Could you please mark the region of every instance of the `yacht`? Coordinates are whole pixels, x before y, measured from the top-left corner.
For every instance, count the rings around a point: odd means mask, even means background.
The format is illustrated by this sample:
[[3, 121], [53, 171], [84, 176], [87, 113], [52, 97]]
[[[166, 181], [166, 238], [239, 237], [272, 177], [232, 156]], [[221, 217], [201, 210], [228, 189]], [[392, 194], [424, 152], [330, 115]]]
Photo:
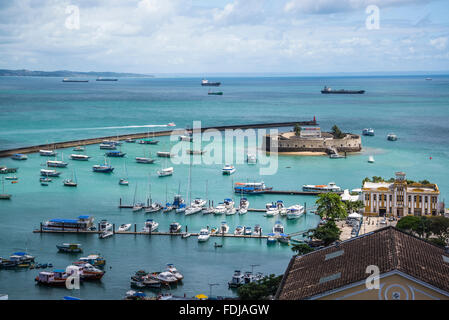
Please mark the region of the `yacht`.
[[236, 170], [234, 166], [232, 165], [225, 165], [222, 170], [222, 174], [225, 175], [229, 175], [233, 174]]
[[216, 207], [214, 211], [214, 214], [217, 215], [221, 215], [225, 213], [227, 209], [224, 203], [222, 202], [220, 202]]
[[159, 177], [170, 176], [172, 175], [174, 170], [173, 167], [168, 167], [170, 168], [165, 168], [161, 170], [158, 170], [157, 173]]
[[155, 160], [150, 158], [142, 157], [136, 157], [135, 159], [137, 163], [151, 164], [154, 163]]
[[120, 232], [128, 231], [131, 227], [131, 224], [122, 224], [118, 229], [119, 233]]
[[46, 163], [48, 167], [58, 167], [63, 168], [67, 167], [68, 163], [66, 162], [61, 161], [57, 160], [48, 160]]
[[168, 285], [175, 284], [179, 281], [178, 280], [174, 274], [168, 271], [164, 271], [166, 272], [161, 272], [153, 275], [153, 277], [164, 284]]
[[157, 212], [161, 210], [162, 210], [162, 205], [158, 203], [152, 203], [147, 207], [145, 208], [145, 212], [148, 213], [152, 213]]
[[341, 190], [342, 189], [333, 182], [329, 182], [329, 184], [327, 185], [303, 185], [302, 190], [306, 192], [324, 192], [322, 193], [329, 192], [340, 192]]
[[254, 228], [253, 235], [257, 235], [258, 236], [262, 235], [262, 227], [258, 224], [256, 224]]
[[113, 172], [114, 168], [110, 165], [105, 164], [103, 165], [94, 165], [92, 168], [93, 172], [108, 173], [109, 173]]
[[123, 157], [127, 154], [117, 150], [113, 150], [113, 151], [106, 152], [105, 155], [105, 156], [110, 157]]
[[70, 159], [74, 160], [83, 161], [89, 161], [87, 160], [91, 157], [87, 155], [77, 154], [71, 154], [70, 157]]
[[136, 203], [135, 205], [134, 203], [132, 210], [133, 212], [137, 212], [143, 210], [143, 209], [145, 205], [144, 203]]
[[235, 270], [231, 281], [229, 282], [228, 283], [228, 287], [231, 288], [236, 288], [241, 286], [245, 284], [245, 281], [244, 276], [241, 272], [240, 270]]
[[275, 226], [274, 224], [273, 230], [272, 230], [275, 235], [282, 234], [284, 233], [284, 227], [281, 223], [280, 221], [276, 221]]
[[374, 129], [370, 128], [365, 128], [364, 130], [363, 128], [362, 134], [365, 136], [374, 136]]
[[144, 226], [142, 230], [144, 232], [153, 232], [157, 230], [159, 225], [159, 224], [151, 219], [147, 219]]
[[117, 148], [115, 144], [105, 143], [101, 143], [99, 146], [100, 149], [107, 150], [116, 150]]
[[72, 187], [77, 187], [77, 182], [71, 179], [64, 179], [63, 181], [63, 185], [65, 186]]
[[171, 273], [176, 277], [178, 281], [180, 281], [184, 278], [183, 276], [176, 268], [173, 264], [167, 264], [167, 271]]
[[106, 220], [101, 220], [99, 226], [99, 231], [105, 232], [106, 231], [112, 230], [113, 226], [113, 225]]
[[208, 240], [209, 240], [210, 236], [210, 233], [208, 229], [201, 229], [198, 237], [198, 241], [200, 242], [204, 242]]
[[287, 219], [296, 219], [300, 217], [304, 214], [305, 210], [304, 206], [300, 205], [294, 205], [287, 208]]
[[387, 140], [392, 141], [396, 141], [398, 139], [396, 135], [392, 133], [391, 133], [387, 135]]
[[244, 227], [240, 226], [237, 226], [234, 232], [234, 235], [243, 235], [244, 233]]
[[266, 211], [265, 216], [268, 217], [273, 217], [279, 214], [279, 210], [277, 206], [273, 203], [270, 203], [266, 204]]
[[45, 169], [41, 169], [40, 172], [41, 176], [50, 177], [58, 177], [61, 173], [62, 172], [58, 172], [55, 170]]
[[281, 216], [285, 216], [286, 215], [288, 210], [285, 207], [282, 200], [278, 200], [276, 203], [276, 207], [278, 208], [278, 211]]
[[171, 233], [176, 233], [180, 232], [182, 226], [178, 222], [174, 222], [170, 224], [169, 231]]
[[186, 215], [191, 215], [202, 211], [202, 207], [200, 206], [192, 205], [194, 206], [190, 205], [192, 206], [187, 207], [185, 211], [185, 215], [188, 216]]
[[43, 150], [39, 150], [40, 155], [43, 156], [56, 156], [56, 152], [53, 150], [45, 150], [41, 149]]

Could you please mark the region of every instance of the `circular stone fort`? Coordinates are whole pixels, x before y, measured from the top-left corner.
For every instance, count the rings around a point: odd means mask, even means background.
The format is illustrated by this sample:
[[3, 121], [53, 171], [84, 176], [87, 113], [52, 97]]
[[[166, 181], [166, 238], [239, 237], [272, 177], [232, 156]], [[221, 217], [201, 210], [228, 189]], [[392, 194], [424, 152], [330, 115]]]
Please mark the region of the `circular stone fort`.
[[280, 153], [287, 152], [311, 152], [333, 154], [338, 154], [338, 152], [357, 152], [361, 151], [362, 147], [361, 139], [360, 135], [341, 132], [335, 125], [332, 132], [322, 132], [319, 127], [302, 127], [296, 126], [293, 131], [271, 135], [265, 135], [262, 148], [267, 152], [276, 152]]

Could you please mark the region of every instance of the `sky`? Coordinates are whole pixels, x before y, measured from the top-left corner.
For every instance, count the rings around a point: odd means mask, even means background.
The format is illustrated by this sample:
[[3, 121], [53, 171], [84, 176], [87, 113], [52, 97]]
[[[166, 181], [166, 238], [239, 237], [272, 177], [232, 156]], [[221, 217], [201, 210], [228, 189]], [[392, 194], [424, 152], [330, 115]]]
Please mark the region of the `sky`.
[[[449, 1], [445, 0], [209, 0], [25, 0], [12, 1], [0, 0], [0, 69], [61, 70], [130, 72], [151, 74], [190, 73], [196, 74], [219, 73], [307, 73], [441, 71], [449, 71]], [[378, 8], [377, 14], [369, 6]]]

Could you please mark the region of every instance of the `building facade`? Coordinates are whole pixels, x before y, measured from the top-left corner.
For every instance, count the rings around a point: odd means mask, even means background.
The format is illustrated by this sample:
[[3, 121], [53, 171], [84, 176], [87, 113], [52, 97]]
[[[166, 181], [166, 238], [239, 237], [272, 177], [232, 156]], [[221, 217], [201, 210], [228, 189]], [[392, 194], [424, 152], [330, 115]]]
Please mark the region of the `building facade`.
[[437, 184], [424, 184], [416, 183], [408, 184], [405, 173], [401, 172], [397, 172], [394, 182], [365, 182], [362, 189], [364, 204], [365, 202], [365, 215], [396, 216], [401, 217], [407, 215], [434, 215], [438, 214], [439, 208], [439, 190]]

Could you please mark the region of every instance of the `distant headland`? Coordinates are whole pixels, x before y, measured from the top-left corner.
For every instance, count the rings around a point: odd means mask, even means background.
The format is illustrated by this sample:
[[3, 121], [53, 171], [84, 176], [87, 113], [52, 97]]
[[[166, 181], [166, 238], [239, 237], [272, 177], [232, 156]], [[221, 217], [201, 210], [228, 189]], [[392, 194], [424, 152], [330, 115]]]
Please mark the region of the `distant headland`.
[[19, 70], [0, 69], [0, 76], [28, 76], [51, 77], [142, 77], [154, 77], [153, 75], [130, 73], [103, 72], [97, 72], [93, 71], [85, 72], [64, 70], [52, 71], [35, 71], [23, 69]]

